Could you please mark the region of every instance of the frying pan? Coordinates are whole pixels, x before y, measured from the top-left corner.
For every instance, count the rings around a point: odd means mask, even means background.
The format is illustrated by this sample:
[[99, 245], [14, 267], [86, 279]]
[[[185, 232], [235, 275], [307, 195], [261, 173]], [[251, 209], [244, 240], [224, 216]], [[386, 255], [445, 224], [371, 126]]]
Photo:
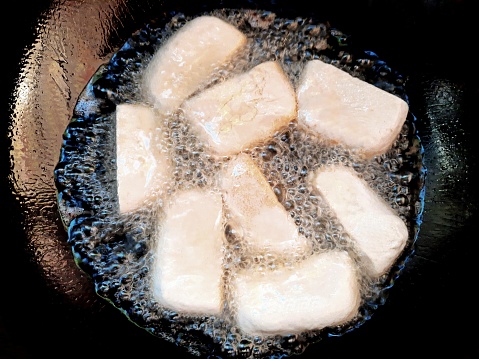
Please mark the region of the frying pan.
[[[192, 5], [185, 1], [153, 1], [86, 0], [82, 1], [38, 1], [33, 4], [14, 2], [2, 11], [4, 80], [2, 84], [1, 189], [2, 222], [0, 316], [0, 358], [69, 357], [143, 357], [150, 354], [164, 358], [192, 358], [183, 349], [152, 336], [128, 321], [122, 313], [96, 295], [90, 279], [75, 266], [57, 210], [52, 170], [58, 159], [62, 133], [69, 120], [77, 97], [95, 70], [156, 12], [175, 10], [195, 11], [216, 4], [212, 1]], [[345, 0], [305, 2], [276, 0], [260, 2], [260, 7], [281, 11], [292, 17], [313, 15], [350, 35], [356, 47], [377, 53], [394, 69], [405, 75], [411, 111], [417, 117], [417, 128], [424, 150], [424, 161], [427, 171], [423, 220], [413, 254], [390, 290], [385, 304], [379, 307], [371, 319], [357, 329], [340, 337], [328, 338], [308, 347], [300, 358], [349, 358], [356, 355], [372, 358], [397, 357], [430, 357], [479, 358], [479, 314], [475, 287], [477, 275], [478, 159], [474, 127], [479, 97], [479, 75], [474, 51], [479, 32], [469, 15], [477, 13], [474, 0], [382, 0]], [[248, 1], [217, 1], [217, 7], [256, 6]]]

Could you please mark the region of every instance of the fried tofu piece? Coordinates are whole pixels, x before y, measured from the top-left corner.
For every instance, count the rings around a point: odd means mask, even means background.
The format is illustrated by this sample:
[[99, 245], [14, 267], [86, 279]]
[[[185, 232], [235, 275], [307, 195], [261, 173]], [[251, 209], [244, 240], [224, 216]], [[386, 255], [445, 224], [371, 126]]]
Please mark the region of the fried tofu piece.
[[239, 272], [234, 279], [234, 298], [236, 309], [236, 320], [239, 328], [251, 335], [284, 335], [298, 333], [308, 330], [317, 330], [328, 327], [344, 324], [353, 319], [358, 312], [360, 301], [359, 283], [356, 274], [354, 264], [349, 255], [343, 251], [330, 251], [312, 255], [294, 267], [282, 268], [264, 273], [249, 269], [245, 269]]
[[330, 64], [325, 63], [319, 60], [312, 60], [305, 65], [297, 90], [298, 108], [298, 122], [321, 137], [349, 148], [357, 149], [366, 157], [371, 157], [384, 153], [391, 147], [398, 136], [407, 117], [408, 111], [408, 104], [402, 99], [360, 79], [352, 76], [346, 72]]
[[389, 270], [403, 250], [408, 239], [408, 230], [405, 223], [381, 197], [370, 188], [368, 184], [355, 173], [353, 169], [340, 165], [334, 165], [326, 167], [322, 167], [315, 172], [312, 179], [312, 184], [323, 197], [331, 208], [346, 231], [351, 237], [364, 258], [370, 273], [373, 277], [378, 277], [384, 274]]
[[220, 315], [222, 308], [223, 294], [222, 287], [224, 234], [222, 200], [220, 194], [207, 191], [193, 189], [176, 194], [170, 205], [166, 209], [166, 216], [162, 218], [157, 239], [154, 264], [152, 273], [152, 286], [154, 295], [158, 302], [169, 308], [183, 313], [195, 315]]
[[258, 252], [268, 252], [284, 257], [295, 255], [301, 255], [310, 249], [310, 243], [304, 236], [300, 234], [298, 228], [284, 207], [278, 200], [271, 187], [255, 163], [247, 154], [242, 153], [232, 158], [222, 174], [221, 184], [224, 195], [224, 202], [234, 219], [234, 224], [238, 227], [237, 232], [242, 234], [242, 242], [252, 250]]
[[287, 126], [296, 116], [297, 107], [294, 89], [282, 69], [276, 62], [269, 61], [256, 66], [247, 72], [234, 77], [207, 89], [186, 101], [182, 107], [186, 118], [191, 124], [202, 141], [207, 144], [213, 153], [223, 156], [228, 156], [236, 154], [266, 139], [282, 128]]
[[182, 102], [200, 88], [219, 67], [231, 61], [234, 57], [247, 43], [246, 36], [232, 25], [214, 16], [200, 16], [188, 22], [171, 37], [155, 54], [147, 68], [144, 76], [143, 85], [146, 97], [162, 114], [170, 114], [178, 109]]
[[157, 194], [159, 186], [168, 181], [172, 177], [170, 161], [166, 153], [162, 151], [160, 138], [162, 133], [160, 121], [152, 108], [139, 104], [125, 104], [117, 105], [115, 114], [116, 120], [116, 154], [118, 187], [117, 188], [120, 211], [122, 213], [133, 211], [140, 207], [147, 198], [151, 198]]

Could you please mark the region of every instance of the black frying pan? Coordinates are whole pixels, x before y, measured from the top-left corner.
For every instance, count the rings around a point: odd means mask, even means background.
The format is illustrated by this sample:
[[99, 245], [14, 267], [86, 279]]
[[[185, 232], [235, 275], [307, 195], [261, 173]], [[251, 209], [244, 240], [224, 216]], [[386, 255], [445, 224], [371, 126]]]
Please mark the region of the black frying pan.
[[[201, 10], [201, 6], [188, 4], [184, 1], [88, 1], [38, 1], [33, 4], [13, 3], [3, 13], [3, 60], [6, 80], [2, 85], [2, 124], [1, 193], [3, 240], [1, 249], [0, 358], [69, 357], [117, 357], [157, 355], [163, 358], [191, 358], [182, 349], [151, 336], [130, 322], [116, 309], [96, 296], [90, 281], [74, 264], [57, 211], [53, 179], [53, 167], [58, 159], [61, 137], [79, 93], [99, 64], [107, 61], [112, 53], [155, 12], [175, 9]], [[478, 220], [477, 157], [474, 125], [479, 94], [479, 80], [475, 50], [479, 31], [469, 18], [477, 13], [473, 0], [394, 1], [390, 0], [315, 1], [313, 5], [297, 1], [263, 2], [264, 6], [295, 16], [308, 16], [312, 11], [320, 19], [351, 35], [356, 46], [376, 52], [392, 67], [407, 76], [407, 88], [412, 112], [418, 119], [418, 129], [424, 148], [424, 161], [427, 167], [426, 192], [423, 221], [414, 253], [389, 293], [388, 299], [363, 326], [341, 337], [328, 339], [308, 347], [302, 358], [349, 358], [355, 355], [373, 358], [396, 357], [432, 357], [479, 358], [478, 322], [479, 316], [475, 292], [478, 247], [475, 227]], [[226, 6], [250, 3], [223, 1]]]

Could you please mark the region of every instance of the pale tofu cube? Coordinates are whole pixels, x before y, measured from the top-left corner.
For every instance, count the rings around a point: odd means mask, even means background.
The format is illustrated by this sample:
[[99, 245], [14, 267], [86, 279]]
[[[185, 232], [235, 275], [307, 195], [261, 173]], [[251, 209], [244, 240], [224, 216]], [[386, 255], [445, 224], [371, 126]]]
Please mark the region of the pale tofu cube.
[[185, 314], [198, 315], [218, 315], [222, 312], [223, 289], [222, 291], [224, 234], [222, 200], [221, 194], [195, 189], [176, 194], [166, 210], [165, 217], [160, 219], [159, 232], [157, 238], [155, 256], [152, 274], [152, 285], [154, 296], [158, 302], [168, 308]]
[[287, 126], [296, 116], [297, 107], [294, 89], [280, 66], [275, 62], [269, 61], [256, 66], [247, 72], [231, 78], [204, 91], [186, 101], [182, 107], [186, 118], [192, 125], [201, 140], [206, 143], [212, 152], [218, 155], [226, 156], [236, 154], [270, 137], [277, 131]]
[[176, 111], [182, 102], [201, 87], [218, 68], [231, 61], [235, 55], [246, 45], [247, 39], [241, 32], [232, 25], [214, 16], [200, 16], [188, 22], [171, 37], [155, 54], [147, 68], [144, 77], [144, 87], [147, 99], [164, 114], [169, 114]]
[[297, 91], [298, 107], [298, 122], [302, 125], [323, 138], [346, 147], [356, 149], [368, 158], [385, 152], [391, 147], [398, 136], [407, 117], [408, 111], [408, 105], [404, 100], [373, 85], [352, 76], [346, 72], [330, 64], [325, 63], [319, 60], [313, 60], [307, 63], [303, 71]]
[[342, 251], [330, 251], [310, 256], [295, 267], [279, 268], [273, 271], [264, 273], [246, 269], [239, 272], [234, 279], [234, 287], [233, 291], [236, 311], [236, 320], [240, 329], [251, 335], [284, 335], [298, 333], [309, 330], [318, 330], [347, 323], [357, 315], [360, 302], [359, 283], [356, 274], [354, 264], [349, 255]]
[[120, 212], [125, 213], [138, 209], [146, 199], [154, 197], [158, 192], [159, 186], [168, 181], [171, 176], [171, 168], [170, 161], [166, 153], [162, 150], [161, 139], [162, 134], [161, 122], [152, 108], [139, 104], [125, 104], [117, 105], [115, 114], [116, 120], [116, 152], [117, 174], [117, 188]]
[[236, 227], [238, 233], [242, 233], [242, 242], [253, 251], [269, 252], [284, 257], [304, 254], [310, 247], [310, 243], [304, 236], [300, 234], [298, 228], [284, 207], [278, 200], [266, 179], [254, 162], [247, 154], [242, 153], [232, 158], [222, 174], [222, 186], [225, 204], [234, 219], [233, 223]]
[[384, 274], [389, 270], [403, 250], [408, 239], [408, 230], [406, 224], [380, 196], [362, 179], [351, 168], [341, 165], [336, 165], [321, 168], [314, 173], [312, 180], [313, 185], [326, 201], [356, 245], [364, 259], [371, 276], [378, 277]]

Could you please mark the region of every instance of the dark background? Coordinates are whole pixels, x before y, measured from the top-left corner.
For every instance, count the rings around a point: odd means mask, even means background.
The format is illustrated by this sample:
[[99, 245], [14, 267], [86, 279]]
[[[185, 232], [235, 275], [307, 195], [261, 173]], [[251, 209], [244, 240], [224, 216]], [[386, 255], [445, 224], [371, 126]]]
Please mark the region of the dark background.
[[[414, 255], [390, 292], [388, 300], [363, 327], [341, 337], [324, 341], [308, 348], [301, 358], [350, 358], [354, 356], [374, 358], [423, 357], [479, 358], [479, 319], [477, 294], [478, 238], [477, 232], [478, 174], [475, 126], [478, 120], [479, 84], [477, 45], [479, 41], [476, 0], [394, 1], [390, 0], [318, 1], [314, 3], [321, 15], [342, 30], [352, 35], [358, 46], [375, 51], [392, 67], [407, 75], [411, 109], [420, 121], [418, 126], [425, 150], [425, 162], [428, 169], [424, 218]], [[11, 95], [25, 47], [34, 41], [34, 32], [39, 14], [50, 5], [49, 1], [24, 2], [16, 1], [3, 9], [1, 54], [4, 71], [2, 78], [1, 137], [1, 181], [0, 292], [0, 359], [48, 357], [79, 357], [105, 358], [154, 355], [163, 358], [188, 358], [184, 351], [149, 335], [127, 321], [119, 311], [98, 299], [83, 276], [79, 281], [83, 293], [73, 301], [39, 273], [38, 264], [27, 250], [22, 212], [27, 209], [15, 199], [8, 177], [10, 170], [7, 130], [10, 116]], [[446, 177], [443, 160], [455, 156], [455, 171], [448, 169]], [[293, 1], [284, 6], [299, 10], [306, 3]]]

